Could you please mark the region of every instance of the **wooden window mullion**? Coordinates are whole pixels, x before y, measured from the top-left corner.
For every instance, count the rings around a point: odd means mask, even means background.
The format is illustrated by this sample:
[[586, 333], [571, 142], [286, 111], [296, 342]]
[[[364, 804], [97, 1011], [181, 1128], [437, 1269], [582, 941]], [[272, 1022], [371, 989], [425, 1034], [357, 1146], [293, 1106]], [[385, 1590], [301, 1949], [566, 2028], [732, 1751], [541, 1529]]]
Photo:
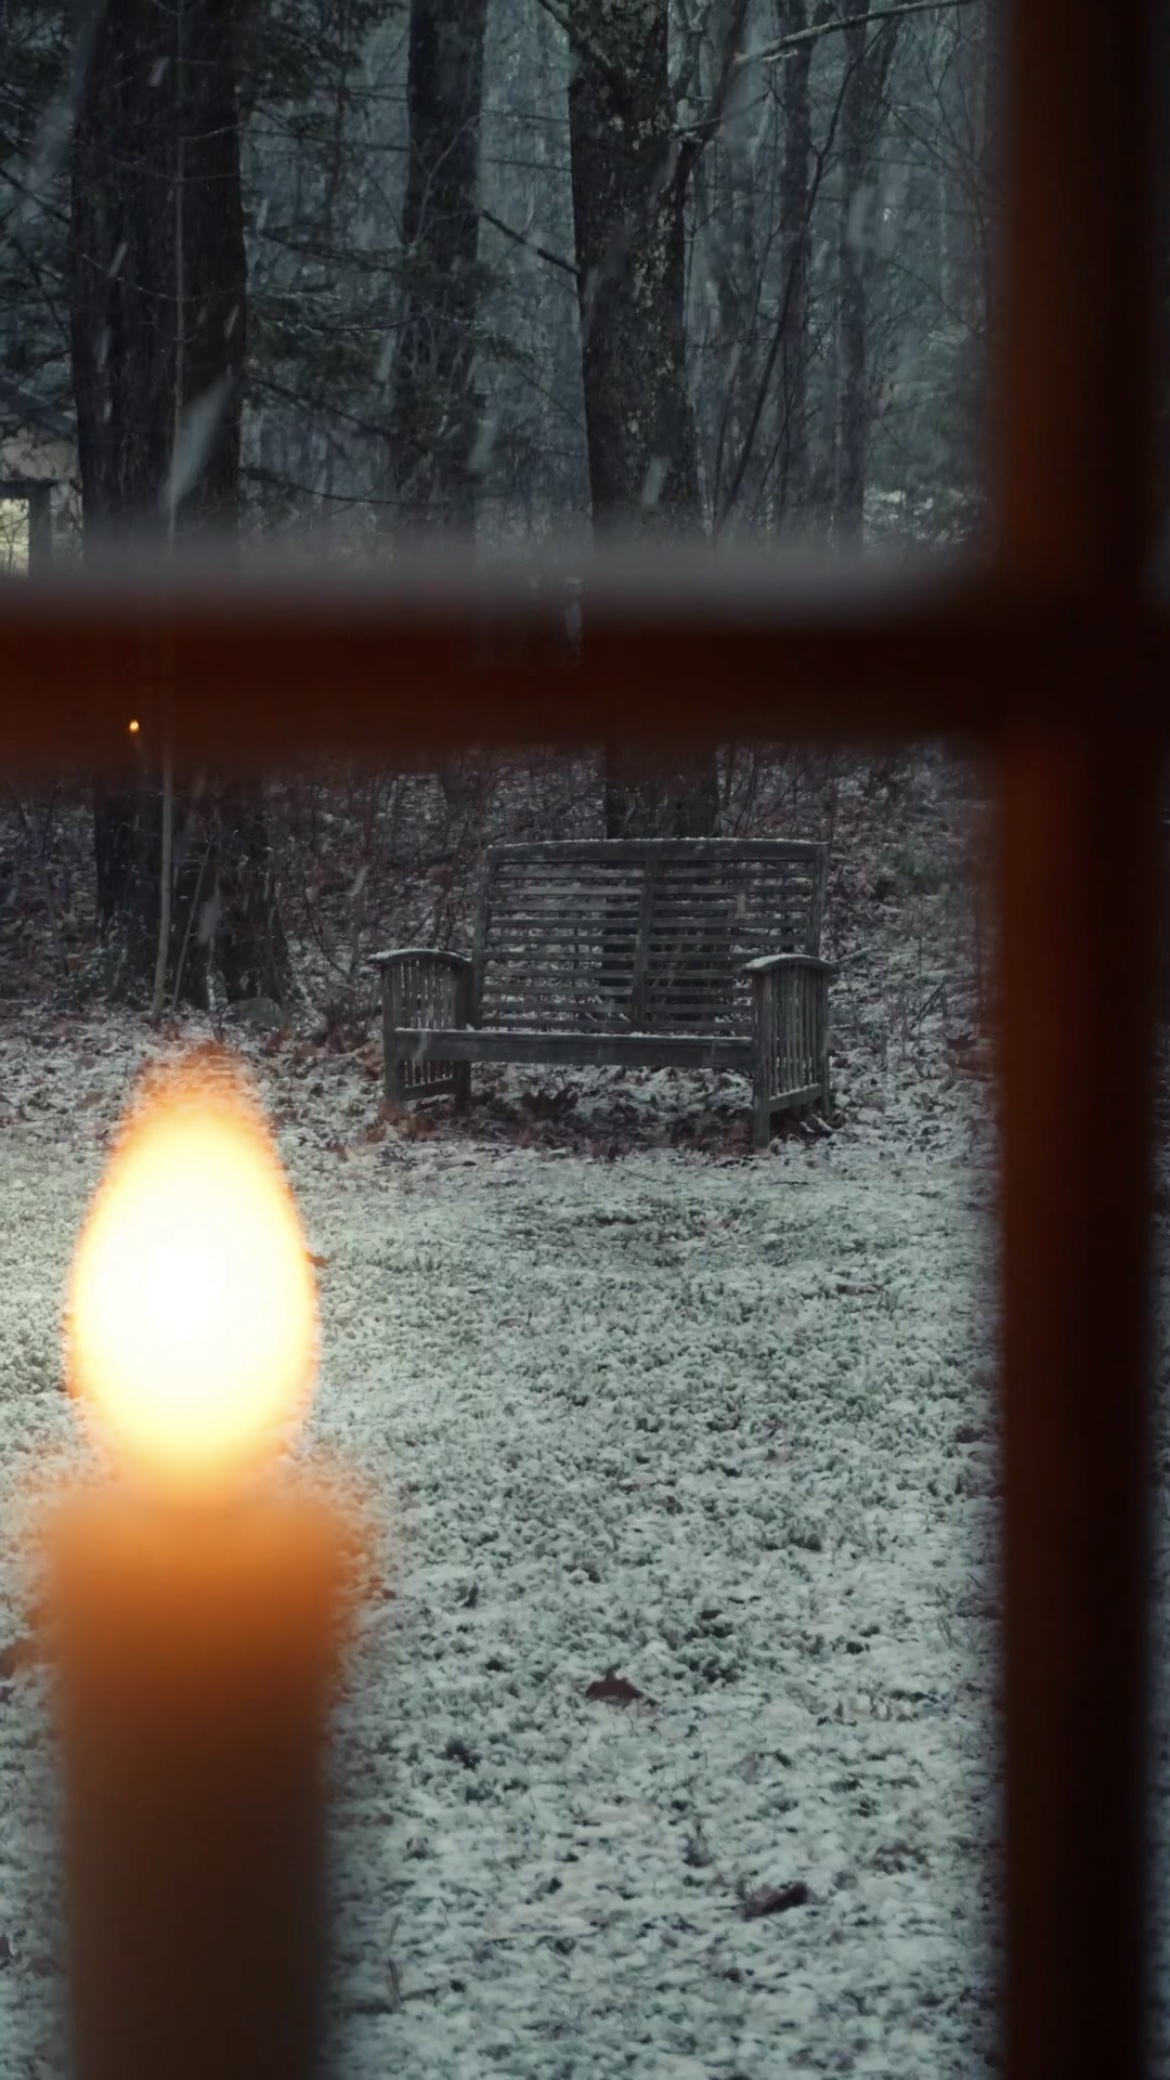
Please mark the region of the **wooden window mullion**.
[[1154, 10], [1151, 0], [1017, 0], [1011, 9], [1008, 234], [996, 442], [1000, 574], [1007, 591], [1085, 614], [1095, 633], [1066, 665], [1064, 722], [1020, 679], [1000, 742], [1004, 793], [1001, 1080], [1003, 1136], [1003, 1394], [1005, 1490], [1006, 2039], [1008, 2080], [1141, 2080], [1148, 2012], [1146, 1749], [1149, 1681], [1148, 1416], [1151, 1350], [1150, 1188], [1159, 736], [1142, 722], [1141, 597], [1151, 532], [1154, 437], [1148, 334], [1152, 318], [1148, 107]]
[[1149, 1131], [1151, 1123], [1157, 760], [1140, 732], [1037, 729], [1024, 723], [1009, 731], [1004, 749], [1004, 910], [1002, 936], [1003, 1311], [1008, 2074], [1015, 2080], [1064, 2080], [1079, 2074], [1134, 2080], [1143, 2072], [1146, 1970], [1147, 1444], [1150, 1355]]

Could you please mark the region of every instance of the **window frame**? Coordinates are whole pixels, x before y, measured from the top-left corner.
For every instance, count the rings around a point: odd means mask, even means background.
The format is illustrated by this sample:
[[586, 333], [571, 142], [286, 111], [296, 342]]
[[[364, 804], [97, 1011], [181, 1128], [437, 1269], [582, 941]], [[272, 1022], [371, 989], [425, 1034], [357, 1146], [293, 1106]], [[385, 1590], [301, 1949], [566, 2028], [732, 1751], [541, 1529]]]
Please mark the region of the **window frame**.
[[1004, 1453], [1005, 2054], [1009, 2080], [1136, 2079], [1145, 2069], [1150, 1961], [1146, 1750], [1150, 1691], [1149, 1405], [1155, 960], [1159, 914], [1158, 778], [1169, 729], [1158, 704], [1170, 659], [1166, 614], [1152, 572], [1159, 427], [1155, 410], [1155, 0], [1014, 0], [1006, 9], [1006, 216], [992, 417], [992, 538], [988, 555], [925, 581], [717, 564], [697, 571], [595, 568], [584, 581], [584, 640], [572, 637], [571, 580], [397, 573], [378, 589], [216, 577], [35, 578], [0, 586], [0, 753], [11, 763], [100, 762], [121, 744], [129, 712], [174, 730], [176, 754], [256, 763], [336, 749], [418, 760], [456, 746], [772, 738], [971, 737], [996, 758], [1003, 784], [1001, 1028], [1002, 1266], [1001, 1365]]

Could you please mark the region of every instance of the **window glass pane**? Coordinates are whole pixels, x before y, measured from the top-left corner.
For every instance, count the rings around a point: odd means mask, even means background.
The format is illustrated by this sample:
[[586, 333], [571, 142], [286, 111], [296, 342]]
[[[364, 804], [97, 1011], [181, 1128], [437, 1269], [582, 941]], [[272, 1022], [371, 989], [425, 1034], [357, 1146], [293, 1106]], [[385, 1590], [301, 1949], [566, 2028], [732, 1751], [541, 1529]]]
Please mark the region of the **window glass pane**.
[[804, 0], [661, 0], [620, 9], [603, 0], [493, 8], [484, 0], [265, 2], [228, 38], [211, 0], [141, 14], [120, 0], [78, 33], [66, 9], [13, 0], [0, 24], [0, 436], [54, 444], [49, 476], [82, 491], [90, 529], [240, 527], [249, 543], [311, 532], [316, 555], [385, 560], [407, 534], [476, 540], [483, 553], [634, 531], [722, 542], [935, 545], [969, 540], [982, 515], [980, 421], [995, 224], [992, 1], [832, 8]]
[[[994, 797], [985, 771], [930, 747], [877, 754], [727, 746], [708, 768], [470, 754], [436, 773], [334, 768], [271, 774], [262, 786], [176, 775], [172, 928], [157, 1028], [144, 1017], [155, 984], [162, 807], [149, 747], [128, 739], [125, 774], [97, 794], [71, 774], [0, 801], [0, 1320], [1, 1644], [0, 2047], [47, 2075], [64, 2070], [57, 2038], [52, 1786], [43, 1672], [28, 1664], [18, 1502], [28, 1483], [74, 1455], [55, 1319], [74, 1236], [137, 1064], [179, 1043], [219, 1036], [257, 1076], [298, 1194], [321, 1289], [324, 1361], [309, 1443], [340, 1454], [365, 1480], [381, 1543], [382, 1582], [367, 1601], [336, 1727], [334, 2059], [344, 2074], [774, 2074], [778, 2042], [791, 2070], [968, 2075], [996, 2058], [998, 1482], [991, 1095]], [[530, 847], [498, 867], [478, 1015], [578, 1059], [474, 1062], [465, 1111], [448, 1085], [427, 1096], [422, 1030], [460, 1015], [454, 973], [423, 964], [400, 971], [401, 1087], [385, 1097], [374, 953], [389, 948], [469, 951], [490, 844]], [[828, 1097], [775, 1113], [754, 1149], [749, 957], [791, 956], [760, 982], [772, 1096], [816, 1084], [822, 1072], [815, 947], [828, 959]], [[685, 834], [646, 878], [645, 832]], [[827, 846], [823, 917], [813, 915], [819, 861]], [[624, 1042], [624, 1065], [580, 1059]], [[715, 828], [723, 854], [684, 846]]]

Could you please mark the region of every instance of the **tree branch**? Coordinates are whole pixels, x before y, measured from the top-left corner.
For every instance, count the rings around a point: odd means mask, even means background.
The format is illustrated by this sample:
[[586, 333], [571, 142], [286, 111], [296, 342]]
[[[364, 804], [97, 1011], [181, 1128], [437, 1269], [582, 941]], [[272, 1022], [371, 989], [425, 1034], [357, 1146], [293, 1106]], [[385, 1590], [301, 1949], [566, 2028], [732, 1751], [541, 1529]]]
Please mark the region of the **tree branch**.
[[571, 38], [573, 33], [568, 19], [557, 6], [553, 5], [553, 0], [536, 0], [536, 4], [547, 14], [566, 35]]
[[718, 76], [707, 108], [696, 123], [687, 125], [682, 133], [685, 151], [690, 150], [692, 159], [717, 133], [721, 125], [737, 68], [748, 59], [737, 47], [746, 22], [749, 0], [736, 0], [727, 28]]
[[251, 390], [266, 392], [290, 404], [294, 409], [315, 417], [333, 418], [368, 436], [384, 441], [389, 438], [389, 426], [376, 423], [335, 404], [327, 398], [293, 390], [270, 378], [253, 375], [250, 380]]
[[579, 279], [579, 272], [575, 265], [541, 244], [530, 234], [518, 231], [482, 205], [479, 212], [482, 219], [491, 225], [511, 241], [532, 252], [546, 262], [568, 274], [575, 284]]
[[77, 435], [75, 420], [55, 405], [26, 390], [6, 376], [0, 374], [0, 406], [10, 410], [29, 423], [63, 441], [75, 442]]
[[680, 36], [685, 55], [671, 83], [671, 94], [676, 110], [688, 99], [692, 87], [699, 76], [705, 21], [700, 25], [691, 12], [691, 0], [677, 0]]
[[583, 29], [577, 20], [570, 18], [554, 0], [535, 0], [537, 4], [561, 30], [569, 40], [570, 48], [585, 54], [613, 86], [620, 88], [624, 83], [621, 69], [589, 30]]
[[950, 11], [974, 4], [974, 0], [899, 0], [899, 4], [876, 9], [815, 25], [805, 30], [794, 32], [761, 51], [741, 54], [734, 61], [736, 66], [751, 63], [768, 64], [778, 62], [794, 50], [828, 35], [916, 13]]
[[685, 195], [698, 159], [721, 128], [741, 55], [737, 47], [746, 22], [749, 0], [735, 0], [732, 16], [728, 23], [718, 76], [707, 108], [696, 124], [690, 125], [681, 133], [671, 184], [676, 197], [681, 200]]
[[[714, 534], [720, 536], [739, 500], [758, 434], [768, 394], [790, 318], [800, 261], [799, 251], [793, 253], [787, 272], [771, 340], [731, 484], [721, 510], [714, 517]], [[848, 68], [838, 91], [824, 143], [814, 151], [815, 169], [805, 200], [801, 238], [807, 238], [825, 172], [830, 160], [851, 74]]]

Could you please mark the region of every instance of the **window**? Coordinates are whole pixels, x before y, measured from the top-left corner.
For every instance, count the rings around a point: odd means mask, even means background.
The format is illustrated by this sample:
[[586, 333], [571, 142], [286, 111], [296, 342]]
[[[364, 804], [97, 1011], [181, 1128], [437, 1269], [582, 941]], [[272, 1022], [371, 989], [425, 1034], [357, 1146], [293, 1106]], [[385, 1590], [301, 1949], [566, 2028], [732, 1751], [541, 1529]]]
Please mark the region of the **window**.
[[[289, 746], [455, 750], [472, 742], [705, 741], [721, 735], [972, 732], [995, 750], [1004, 783], [1003, 1086], [1004, 1167], [1003, 1364], [1006, 1463], [1007, 2071], [1017, 2080], [1106, 2072], [1135, 2080], [1143, 2066], [1146, 1897], [1144, 1777], [1147, 1677], [1146, 1435], [1150, 1316], [1148, 1166], [1157, 859], [1156, 798], [1167, 652], [1163, 611], [1149, 589], [1154, 430], [1146, 340], [1151, 219], [1147, 156], [1153, 5], [1115, 0], [1105, 9], [1018, 0], [1010, 10], [1009, 220], [994, 411], [993, 557], [983, 569], [892, 589], [842, 579], [825, 588], [721, 570], [683, 590], [668, 572], [600, 575], [584, 586], [582, 644], [567, 642], [563, 601], [525, 581], [288, 595], [278, 587], [24, 587], [0, 600], [0, 667], [7, 755], [44, 758], [67, 736], [81, 756], [99, 756], [141, 701], [145, 670], [168, 690], [181, 743], [250, 760]], [[1105, 1100], [1110, 1131], [1086, 1131], [1086, 1110]]]

